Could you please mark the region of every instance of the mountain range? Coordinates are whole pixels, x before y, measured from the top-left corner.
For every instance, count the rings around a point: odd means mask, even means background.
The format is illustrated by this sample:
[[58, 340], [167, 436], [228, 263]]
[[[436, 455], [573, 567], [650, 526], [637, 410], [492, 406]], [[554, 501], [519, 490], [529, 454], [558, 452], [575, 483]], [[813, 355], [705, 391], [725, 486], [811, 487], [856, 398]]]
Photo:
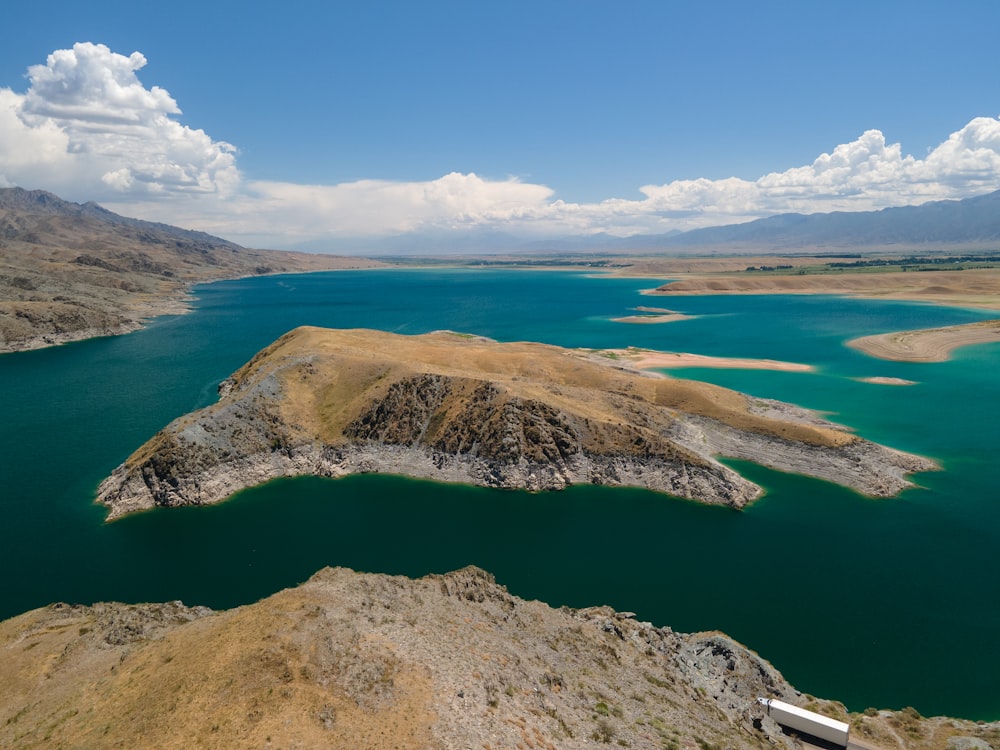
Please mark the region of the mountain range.
[[[765, 251], [800, 251], [805, 248], [850, 248], [876, 250], [889, 248], [918, 249], [1000, 248], [1000, 190], [988, 194], [961, 200], [935, 201], [916, 206], [892, 207], [876, 211], [803, 214], [787, 213], [740, 224], [712, 227], [659, 238], [656, 243], [664, 249], [682, 249], [705, 248]], [[630, 242], [641, 244], [639, 238], [630, 238]]]
[[189, 286], [196, 283], [252, 275], [380, 266], [379, 262], [355, 258], [246, 248], [209, 234], [120, 216], [93, 203], [73, 204], [45, 191], [0, 188], [0, 352], [30, 349], [96, 336], [117, 334], [138, 328], [144, 319], [161, 314], [184, 311]]
[[[183, 312], [191, 284], [251, 275], [385, 266], [378, 260], [315, 253], [249, 249], [206, 233], [120, 216], [94, 203], [71, 203], [45, 191], [0, 188], [0, 352], [30, 349], [102, 335], [112, 335], [139, 328], [144, 320], [160, 314]], [[510, 257], [568, 255], [671, 255], [869, 253], [920, 253], [971, 250], [988, 253], [1000, 248], [1000, 195], [1000, 191], [972, 198], [866, 212], [813, 214], [782, 214], [745, 223], [660, 235], [568, 237], [529, 241], [496, 231], [427, 238], [401, 237], [351, 244], [351, 251], [405, 257], [503, 254]]]
[[363, 245], [365, 253], [378, 254], [563, 254], [567, 253], [604, 254], [703, 254], [736, 253], [909, 252], [1000, 249], [1000, 191], [965, 199], [934, 201], [919, 205], [887, 208], [875, 211], [804, 214], [786, 213], [737, 224], [715, 226], [687, 231], [617, 237], [603, 233], [586, 236], [568, 236], [536, 240], [526, 240], [507, 233], [489, 231], [443, 235], [421, 242], [417, 237], [398, 237], [368, 241]]

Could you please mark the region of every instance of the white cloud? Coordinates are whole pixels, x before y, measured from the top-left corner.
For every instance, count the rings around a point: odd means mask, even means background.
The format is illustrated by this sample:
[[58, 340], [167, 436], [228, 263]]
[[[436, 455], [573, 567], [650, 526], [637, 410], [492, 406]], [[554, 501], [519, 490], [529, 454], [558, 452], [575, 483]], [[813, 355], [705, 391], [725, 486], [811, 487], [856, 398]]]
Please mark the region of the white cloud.
[[139, 51], [125, 57], [104, 46], [87, 42], [49, 54], [46, 64], [28, 68], [29, 89], [24, 95], [0, 88], [0, 172], [10, 181], [92, 199], [127, 198], [151, 194], [230, 194], [240, 185], [233, 146], [211, 139], [204, 131], [185, 127], [171, 117], [182, 113], [174, 99], [162, 87], [145, 88], [135, 74], [147, 63]]
[[322, 216], [326, 231], [340, 234], [395, 234], [432, 229], [457, 229], [508, 221], [529, 209], [540, 209], [552, 195], [552, 190], [544, 186], [524, 183], [512, 179], [501, 181], [483, 179], [475, 174], [450, 173], [436, 180], [421, 182], [395, 182], [368, 180], [329, 186], [310, 186], [272, 182], [252, 182], [248, 186], [255, 212], [262, 211], [267, 215], [266, 221], [273, 221], [291, 213], [300, 221]]
[[693, 210], [705, 216], [697, 224], [720, 223], [728, 216], [750, 218], [785, 212], [864, 211], [891, 206], [917, 204], [934, 199], [962, 198], [1000, 188], [1000, 119], [977, 118], [951, 136], [922, 160], [903, 154], [901, 144], [888, 144], [879, 130], [868, 130], [854, 141], [837, 146], [832, 152], [822, 154], [809, 165], [765, 175], [755, 181], [737, 179], [681, 181], [641, 188], [648, 200], [643, 202], [656, 211]]
[[[553, 189], [514, 180], [486, 180], [474, 174], [451, 174], [429, 182], [364, 181], [331, 186], [309, 186], [255, 181], [233, 204], [240, 204], [240, 228], [275, 242], [281, 239], [389, 235], [411, 232], [492, 229], [533, 236], [605, 233], [622, 236], [741, 222], [783, 212], [863, 211], [940, 199], [967, 197], [1000, 188], [1000, 119], [976, 118], [921, 160], [903, 154], [901, 144], [887, 144], [881, 131], [872, 130], [817, 157], [812, 164], [762, 176], [754, 181], [736, 178], [682, 180], [640, 188], [643, 200], [610, 199], [597, 203], [571, 203], [555, 199]], [[220, 215], [213, 231], [225, 232], [227, 219]], [[273, 233], [276, 227], [287, 227], [287, 232]]]
[[147, 62], [140, 52], [122, 56], [99, 44], [78, 43], [70, 50], [59, 50], [28, 70], [29, 88], [23, 95], [0, 87], [0, 183], [48, 189], [76, 200], [98, 200], [120, 213], [206, 230], [250, 244], [284, 246], [326, 238], [369, 237], [491, 229], [528, 236], [605, 233], [622, 236], [739, 222], [783, 212], [858, 211], [980, 194], [1000, 188], [1000, 118], [976, 117], [921, 159], [904, 153], [900, 143], [887, 143], [881, 131], [871, 130], [804, 165], [751, 180], [737, 178], [682, 180], [640, 187], [641, 200], [613, 198], [594, 203], [566, 203], [545, 185], [452, 172], [436, 179], [408, 182], [365, 180], [329, 186], [243, 179], [236, 166], [236, 148], [177, 121], [182, 111], [173, 97], [161, 87], [146, 88], [135, 75]]
[[[192, 226], [259, 246], [280, 244], [287, 246], [324, 237], [358, 237], [477, 229], [508, 224], [544, 212], [553, 191], [545, 186], [523, 183], [513, 179], [489, 180], [474, 174], [451, 173], [435, 180], [418, 182], [399, 182], [367, 180], [328, 186], [262, 181], [246, 182], [240, 195], [224, 200], [188, 202], [182, 205], [144, 203], [141, 208], [144, 215], [163, 222], [179, 215]], [[127, 204], [108, 205], [114, 210], [127, 210]]]
[[188, 224], [251, 244], [281, 246], [316, 240], [492, 229], [527, 236], [606, 233], [619, 236], [736, 223], [784, 212], [863, 211], [975, 195], [1000, 188], [1000, 119], [976, 118], [921, 160], [902, 153], [901, 144], [887, 144], [881, 131], [873, 130], [816, 158], [812, 164], [762, 176], [754, 181], [736, 178], [682, 180], [640, 188], [643, 200], [611, 199], [595, 203], [571, 203], [555, 199], [553, 189], [512, 179], [491, 180], [472, 174], [452, 173], [427, 182], [395, 182], [368, 180], [329, 186], [253, 181], [229, 199], [188, 205], [185, 214], [177, 214], [178, 206], [143, 205], [144, 214], [165, 222], [182, 218]]
[[167, 91], [155, 86], [147, 90], [138, 80], [134, 73], [146, 65], [147, 60], [140, 52], [134, 52], [128, 57], [111, 52], [106, 46], [89, 43], [77, 43], [72, 50], [59, 50], [48, 56], [47, 65], [33, 65], [28, 70], [31, 87], [24, 102], [23, 111], [26, 118], [51, 118], [71, 129], [99, 124], [114, 125], [131, 125], [153, 121], [163, 114], [181, 114], [180, 108]]

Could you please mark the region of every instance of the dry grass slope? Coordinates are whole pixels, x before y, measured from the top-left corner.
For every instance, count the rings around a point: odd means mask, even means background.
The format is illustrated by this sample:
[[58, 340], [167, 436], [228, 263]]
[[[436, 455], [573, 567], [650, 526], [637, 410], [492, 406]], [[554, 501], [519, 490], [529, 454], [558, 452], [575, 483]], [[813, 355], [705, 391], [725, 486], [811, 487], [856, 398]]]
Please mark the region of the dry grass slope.
[[558, 610], [512, 596], [483, 570], [469, 569], [417, 580], [326, 569], [298, 588], [283, 591], [254, 605], [217, 613], [180, 604], [52, 606], [0, 623], [0, 746], [13, 748], [186, 747], [223, 748], [528, 748], [532, 749], [618, 747], [699, 750], [707, 748], [791, 748], [796, 746], [754, 703], [758, 696], [777, 697], [852, 723], [852, 733], [877, 748], [943, 750], [956, 735], [998, 742], [1000, 727], [940, 719], [926, 720], [911, 710], [848, 715], [842, 704], [801, 695], [761, 658], [720, 633], [679, 634], [603, 607]]

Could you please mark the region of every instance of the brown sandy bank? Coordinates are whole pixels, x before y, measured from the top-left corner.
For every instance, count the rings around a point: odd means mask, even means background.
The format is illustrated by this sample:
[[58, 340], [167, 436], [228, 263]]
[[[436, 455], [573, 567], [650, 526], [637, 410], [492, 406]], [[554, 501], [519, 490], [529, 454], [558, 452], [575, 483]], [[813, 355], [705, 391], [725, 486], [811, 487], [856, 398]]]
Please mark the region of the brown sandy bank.
[[762, 369], [780, 371], [809, 372], [815, 369], [812, 365], [765, 359], [719, 357], [686, 353], [677, 353], [649, 350], [627, 349], [606, 350], [607, 354], [626, 360], [639, 369], [673, 368], [684, 367], [699, 367], [729, 369]]
[[652, 290], [647, 294], [684, 296], [714, 294], [829, 294], [931, 302], [939, 304], [996, 309], [1000, 309], [1000, 268], [958, 271], [806, 274], [775, 275], [726, 273], [714, 274], [696, 273]]
[[947, 361], [954, 350], [960, 347], [976, 344], [1000, 342], [1000, 320], [991, 320], [962, 325], [909, 331], [893, 332], [858, 338], [847, 342], [851, 347], [878, 358], [899, 361], [922, 362], [938, 362]]

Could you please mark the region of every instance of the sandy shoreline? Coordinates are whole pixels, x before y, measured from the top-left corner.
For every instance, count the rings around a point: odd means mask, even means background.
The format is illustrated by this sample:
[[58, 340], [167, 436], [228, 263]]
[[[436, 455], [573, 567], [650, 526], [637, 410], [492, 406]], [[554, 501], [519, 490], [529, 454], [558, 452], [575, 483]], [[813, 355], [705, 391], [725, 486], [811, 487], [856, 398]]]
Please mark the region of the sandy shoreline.
[[810, 372], [815, 370], [813, 366], [805, 364], [762, 359], [718, 357], [688, 353], [677, 353], [648, 350], [622, 349], [612, 349], [599, 353], [606, 356], [611, 355], [618, 359], [625, 360], [638, 369], [676, 368], [693, 367], [729, 369], [758, 369], [794, 372]]
[[929, 329], [893, 332], [863, 337], [848, 341], [847, 345], [874, 357], [895, 361], [918, 362], [946, 362], [956, 348], [975, 344], [1000, 342], [1000, 320], [990, 320], [969, 324]]

